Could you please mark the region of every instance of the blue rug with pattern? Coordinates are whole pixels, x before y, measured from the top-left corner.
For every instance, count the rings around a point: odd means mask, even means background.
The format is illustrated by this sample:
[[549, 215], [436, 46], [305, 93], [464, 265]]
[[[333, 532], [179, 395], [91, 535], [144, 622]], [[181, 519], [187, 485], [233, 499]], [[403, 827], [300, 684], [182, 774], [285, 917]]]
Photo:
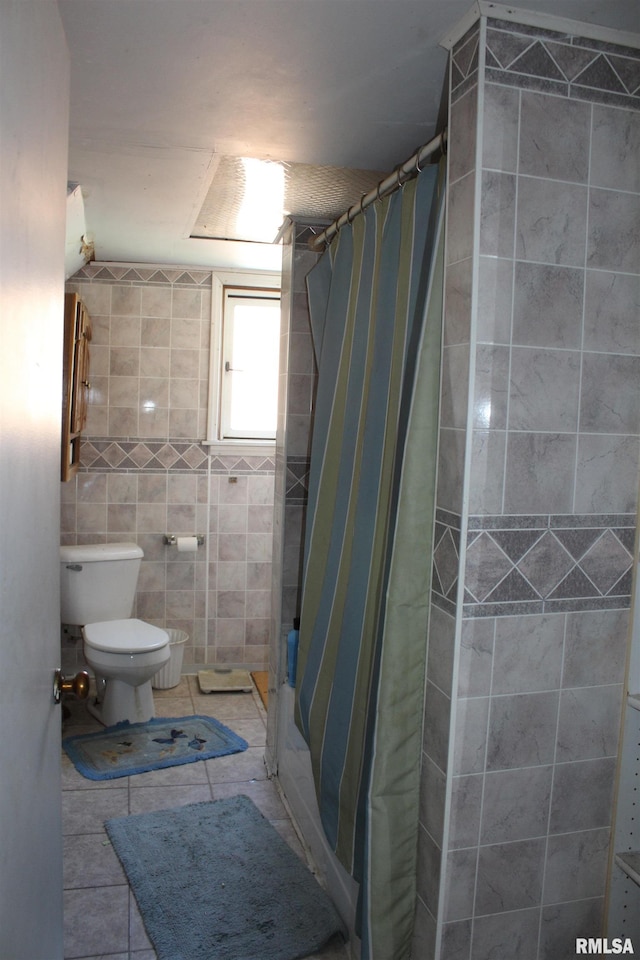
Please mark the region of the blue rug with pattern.
[[129, 776], [151, 770], [219, 757], [244, 751], [248, 746], [247, 742], [217, 720], [207, 716], [190, 716], [178, 718], [156, 718], [144, 723], [131, 724], [127, 721], [94, 733], [71, 736], [63, 739], [62, 746], [78, 771], [85, 777], [92, 780], [110, 779]]

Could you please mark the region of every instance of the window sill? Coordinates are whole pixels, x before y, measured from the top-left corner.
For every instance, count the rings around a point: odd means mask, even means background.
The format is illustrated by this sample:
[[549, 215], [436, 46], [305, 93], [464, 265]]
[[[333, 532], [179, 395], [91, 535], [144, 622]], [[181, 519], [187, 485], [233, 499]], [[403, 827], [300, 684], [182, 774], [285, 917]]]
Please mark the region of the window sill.
[[276, 445], [275, 440], [256, 441], [230, 440], [221, 441], [219, 440], [205, 440], [203, 443], [212, 455], [225, 456], [234, 455], [243, 456], [274, 456]]

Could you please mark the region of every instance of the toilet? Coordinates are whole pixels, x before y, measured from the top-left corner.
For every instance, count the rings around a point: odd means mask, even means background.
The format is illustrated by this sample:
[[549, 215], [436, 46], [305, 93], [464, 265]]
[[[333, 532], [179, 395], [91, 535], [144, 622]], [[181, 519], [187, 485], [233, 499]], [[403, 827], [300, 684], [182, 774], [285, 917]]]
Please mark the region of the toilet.
[[137, 544], [129, 542], [60, 546], [61, 588], [61, 620], [63, 624], [81, 627], [86, 661], [95, 674], [98, 693], [96, 701], [88, 704], [89, 711], [106, 727], [125, 721], [145, 722], [153, 718], [155, 713], [151, 683], [152, 678], [170, 659], [169, 637], [166, 631], [131, 616], [143, 551]]

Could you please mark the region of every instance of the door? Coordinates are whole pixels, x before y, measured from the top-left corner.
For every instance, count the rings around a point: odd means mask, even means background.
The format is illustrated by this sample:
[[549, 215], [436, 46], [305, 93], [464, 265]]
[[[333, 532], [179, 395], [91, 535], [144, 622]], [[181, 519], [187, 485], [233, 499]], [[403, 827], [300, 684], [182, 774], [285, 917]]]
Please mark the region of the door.
[[60, 960], [63, 954], [60, 765], [61, 714], [53, 699], [53, 676], [60, 659], [58, 556], [62, 349], [68, 118], [68, 55], [57, 4], [30, 0], [4, 0], [0, 6], [0, 434], [0, 772], [0, 956], [5, 960]]

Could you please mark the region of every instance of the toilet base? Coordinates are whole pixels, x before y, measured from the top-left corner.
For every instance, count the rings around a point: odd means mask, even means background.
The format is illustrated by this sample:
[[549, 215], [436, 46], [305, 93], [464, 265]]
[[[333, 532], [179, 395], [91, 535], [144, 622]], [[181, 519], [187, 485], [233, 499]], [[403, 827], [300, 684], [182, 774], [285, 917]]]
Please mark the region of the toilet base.
[[120, 680], [111, 678], [106, 680], [104, 687], [104, 695], [101, 701], [91, 701], [87, 703], [87, 708], [93, 717], [105, 726], [112, 726], [125, 721], [132, 723], [147, 722], [155, 717], [151, 679], [137, 686], [132, 686]]

